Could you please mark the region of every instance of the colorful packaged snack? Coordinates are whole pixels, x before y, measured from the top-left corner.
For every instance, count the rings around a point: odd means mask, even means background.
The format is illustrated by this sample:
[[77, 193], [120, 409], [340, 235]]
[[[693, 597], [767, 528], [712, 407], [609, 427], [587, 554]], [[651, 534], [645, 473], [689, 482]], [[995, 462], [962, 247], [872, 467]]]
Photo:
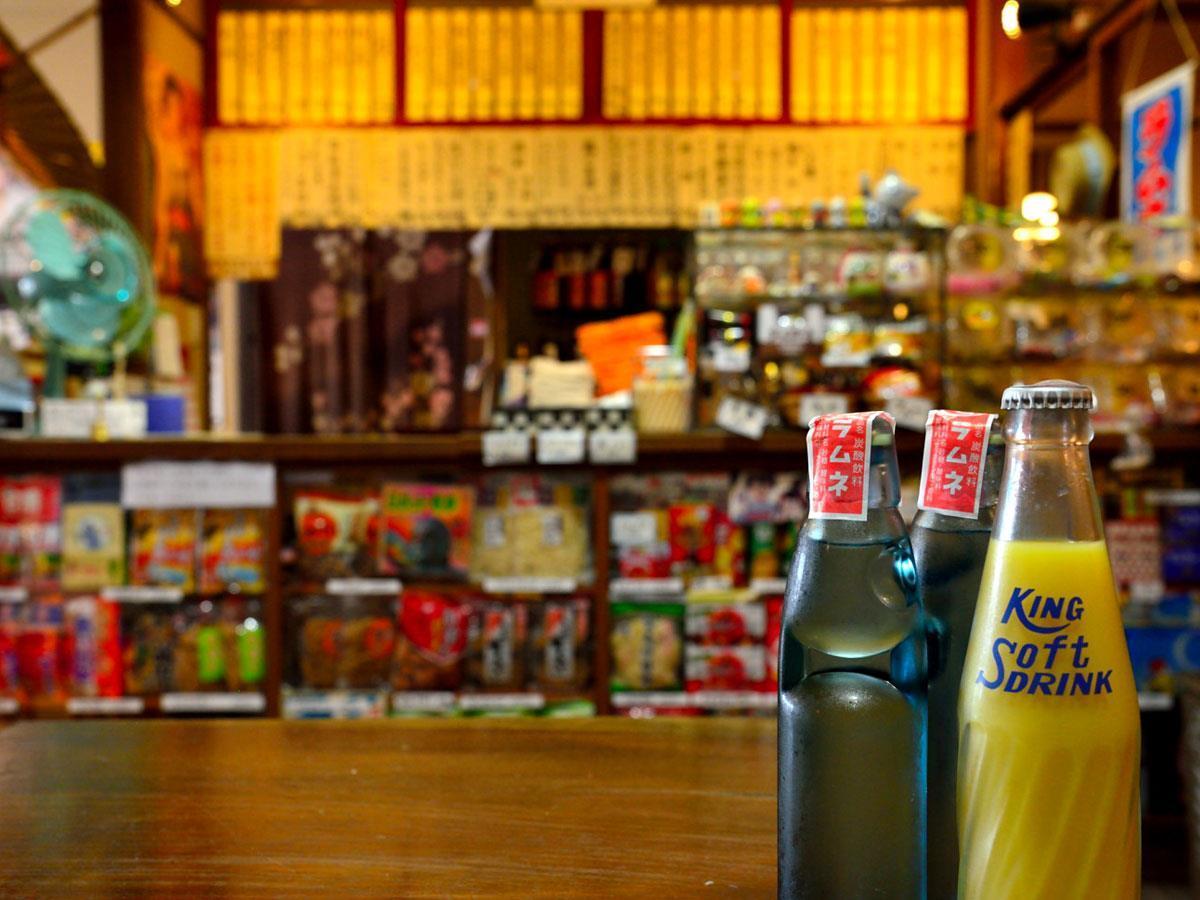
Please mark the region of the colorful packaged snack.
[[230, 660], [230, 671], [236, 673], [237, 681], [232, 686], [236, 691], [261, 685], [266, 676], [266, 638], [261, 615], [260, 603], [245, 603], [230, 599], [224, 606], [224, 615], [232, 625], [232, 629], [226, 633], [227, 656]]
[[682, 686], [683, 628], [683, 604], [657, 603], [617, 603], [612, 605], [612, 629], [611, 633], [612, 667], [610, 686], [613, 692], [647, 690], [676, 690]]
[[766, 631], [766, 608], [760, 601], [750, 601], [742, 603], [722, 604], [698, 603], [688, 605], [685, 614], [685, 632], [689, 645], [715, 646], [762, 645]]
[[473, 575], [477, 579], [500, 577], [537, 577], [584, 578], [589, 565], [589, 492], [586, 483], [576, 480], [525, 475], [492, 477], [483, 485], [474, 518], [472, 560]]
[[712, 574], [716, 553], [716, 539], [717, 509], [713, 503], [674, 503], [668, 510], [669, 529], [672, 566], [672, 574], [685, 577], [700, 574]]
[[63, 541], [62, 586], [66, 591], [88, 591], [125, 583], [125, 515], [118, 503], [69, 503], [64, 505], [62, 523]]
[[15, 604], [0, 604], [0, 697], [17, 697], [20, 693], [20, 683], [17, 650], [17, 641], [19, 630], [19, 606]]
[[766, 681], [766, 649], [760, 645], [711, 646], [688, 643], [686, 652], [685, 673], [687, 691], [713, 690], [740, 691], [761, 689]]
[[177, 588], [185, 593], [191, 593], [195, 588], [197, 537], [197, 514], [195, 510], [134, 510], [132, 518], [132, 530], [130, 561], [130, 583], [136, 585], [151, 585]]
[[778, 685], [778, 672], [779, 646], [782, 624], [782, 610], [783, 600], [779, 596], [765, 600], [766, 616], [765, 649], [766, 653], [766, 680], [763, 686], [765, 690], [774, 690]]
[[64, 606], [59, 602], [28, 603], [23, 612], [23, 618], [17, 634], [17, 664], [22, 693], [29, 702], [55, 704], [63, 702], [65, 694], [67, 659], [64, 639]]
[[220, 510], [205, 510], [203, 517], [200, 581], [199, 593], [208, 594], [226, 593], [261, 594], [265, 588], [266, 523], [264, 510]]
[[531, 607], [531, 622], [529, 648], [531, 678], [541, 691], [548, 692], [581, 691], [587, 688], [590, 677], [591, 665], [589, 599], [580, 597], [566, 600], [546, 600]]
[[777, 537], [777, 525], [773, 522], [757, 522], [749, 526], [749, 563], [751, 579], [758, 578], [774, 578], [780, 575], [781, 561]]
[[712, 570], [713, 577], [727, 582], [732, 586], [739, 586], [745, 584], [746, 552], [746, 536], [743, 528], [733, 524], [723, 509], [717, 509], [714, 516], [715, 551]]
[[375, 545], [378, 532], [378, 503], [375, 498], [321, 490], [299, 490], [294, 493], [293, 512], [297, 543], [299, 574], [308, 581], [323, 581], [327, 578], [374, 574], [376, 550]]
[[472, 489], [458, 486], [411, 483], [385, 484], [380, 498], [381, 516], [380, 569], [383, 573], [432, 578], [466, 580], [469, 568], [472, 509], [474, 496]]
[[391, 673], [392, 687], [397, 690], [457, 690], [463, 680], [463, 660], [466, 653], [470, 621], [470, 605], [455, 598], [433, 592], [405, 589], [400, 601], [399, 625]]
[[470, 686], [479, 690], [520, 691], [526, 687], [525, 666], [526, 657], [527, 607], [521, 602], [476, 601], [473, 605], [470, 623], [469, 650], [467, 660], [467, 679]]
[[310, 688], [333, 688], [337, 685], [342, 621], [338, 618], [325, 615], [315, 615], [304, 620], [301, 630], [300, 647], [300, 666], [302, 686]]
[[69, 600], [65, 607], [66, 624], [65, 635], [68, 664], [68, 690], [72, 696], [87, 697], [101, 696], [105, 697], [120, 696], [123, 691], [123, 681], [120, 627], [120, 611], [118, 605], [100, 598], [82, 597]]
[[125, 690], [127, 695], [142, 696], [156, 694], [172, 689], [174, 682], [175, 647], [177, 630], [175, 619], [177, 611], [170, 608], [126, 607], [122, 615], [122, 648]]
[[19, 584], [36, 589], [52, 588], [57, 586], [61, 561], [62, 540], [60, 527], [62, 487], [60, 478], [45, 476], [23, 476], [0, 479], [0, 584]]
[[340, 633], [339, 686], [358, 689], [378, 688], [388, 684], [392, 660], [396, 642], [396, 625], [393, 602], [390, 598], [370, 597], [353, 597], [343, 599], [345, 616]]

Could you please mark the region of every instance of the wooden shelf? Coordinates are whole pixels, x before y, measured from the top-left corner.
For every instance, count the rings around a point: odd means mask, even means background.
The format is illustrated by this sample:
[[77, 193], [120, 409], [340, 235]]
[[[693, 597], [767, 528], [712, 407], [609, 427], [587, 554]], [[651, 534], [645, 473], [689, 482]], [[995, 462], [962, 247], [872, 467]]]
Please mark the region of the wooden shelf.
[[[443, 434], [324, 436], [311, 435], [214, 437], [206, 436], [103, 441], [63, 439], [21, 438], [0, 440], [0, 464], [29, 470], [85, 464], [102, 467], [132, 461], [198, 459], [277, 462], [281, 464], [344, 465], [412, 463], [481, 466], [481, 443], [478, 431]], [[803, 431], [770, 431], [758, 442], [717, 430], [669, 435], [639, 436], [639, 464], [677, 462], [682, 465], [711, 464], [732, 469], [757, 465], [787, 463], [804, 468], [807, 442]], [[1179, 427], [1150, 430], [1147, 434], [1156, 451], [1167, 454], [1200, 451], [1200, 428]], [[902, 456], [921, 453], [924, 437], [919, 433], [901, 429], [897, 434], [897, 449]], [[1093, 453], [1106, 456], [1120, 451], [1125, 441], [1120, 434], [1099, 434], [1092, 443]]]

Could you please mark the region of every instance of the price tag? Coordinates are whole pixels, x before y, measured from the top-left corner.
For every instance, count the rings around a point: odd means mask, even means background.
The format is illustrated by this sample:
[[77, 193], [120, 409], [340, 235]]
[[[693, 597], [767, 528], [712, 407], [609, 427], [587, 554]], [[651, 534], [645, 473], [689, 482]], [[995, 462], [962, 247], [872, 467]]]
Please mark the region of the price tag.
[[485, 466], [520, 465], [528, 463], [531, 456], [531, 440], [528, 432], [509, 430], [493, 430], [482, 433], [482, 461]]
[[126, 508], [152, 509], [221, 508], [269, 508], [275, 505], [276, 474], [274, 465], [269, 463], [168, 462], [147, 462], [124, 465], [121, 475], [121, 503]]
[[637, 436], [635, 431], [629, 427], [620, 429], [602, 429], [591, 431], [588, 436], [588, 454], [591, 461], [598, 464], [631, 464], [637, 461]]
[[787, 582], [785, 578], [753, 578], [750, 583], [750, 589], [759, 596], [767, 596], [780, 595], [785, 592]]
[[974, 519], [978, 516], [990, 427], [996, 415], [938, 410], [929, 412], [917, 507], [951, 516]]
[[179, 588], [152, 586], [110, 586], [103, 589], [102, 597], [107, 600], [120, 603], [180, 603], [183, 598], [183, 593]]
[[262, 693], [249, 692], [198, 693], [181, 692], [163, 694], [160, 701], [161, 710], [165, 713], [179, 714], [202, 713], [232, 713], [255, 714], [264, 712], [266, 707], [265, 697]]
[[2, 586], [0, 589], [0, 603], [7, 604], [20, 604], [28, 601], [28, 589], [23, 586]]
[[761, 440], [768, 421], [769, 413], [764, 407], [738, 398], [726, 397], [719, 404], [716, 415], [716, 424], [727, 431], [752, 440]]
[[348, 691], [308, 692], [288, 692], [283, 698], [283, 714], [285, 718], [298, 719], [375, 719], [384, 717], [388, 699], [386, 693], [371, 691]]
[[900, 397], [887, 400], [884, 409], [895, 419], [897, 426], [902, 427], [915, 431], [925, 431], [928, 417], [933, 407], [933, 403], [931, 399], [924, 397]]
[[144, 699], [137, 697], [76, 697], [67, 699], [66, 708], [69, 715], [139, 715], [143, 713], [145, 708]]
[[572, 464], [582, 462], [585, 458], [585, 430], [581, 427], [553, 428], [537, 432], [536, 460], [539, 464], [548, 465]]
[[561, 577], [511, 576], [486, 578], [482, 582], [482, 587], [485, 593], [494, 594], [563, 594], [572, 592], [579, 586], [576, 578]]
[[391, 578], [334, 578], [326, 581], [325, 588], [327, 594], [350, 596], [374, 596], [397, 595], [402, 591], [402, 583], [399, 579]]
[[818, 392], [801, 395], [799, 407], [799, 420], [807, 426], [811, 424], [812, 420], [818, 416], [843, 414], [849, 411], [850, 398], [847, 394]]
[[727, 575], [706, 575], [693, 577], [689, 587], [691, 593], [698, 594], [716, 592], [727, 592], [733, 588], [732, 577]]
[[394, 712], [448, 712], [454, 709], [455, 703], [455, 694], [450, 691], [404, 691], [393, 693], [391, 697], [391, 707]]
[[535, 710], [543, 708], [545, 704], [545, 698], [541, 693], [524, 692], [520, 693], [490, 694], [464, 694], [459, 699], [459, 707], [465, 711], [492, 711]]
[[613, 512], [610, 517], [610, 528], [611, 540], [614, 545], [625, 547], [642, 547], [654, 544], [658, 539], [658, 519], [654, 512], [641, 511], [643, 512]]
[[810, 517], [858, 521], [866, 521], [869, 490], [871, 432], [875, 418], [881, 417], [892, 426], [891, 417], [885, 413], [871, 412], [819, 417], [812, 422], [807, 436], [808, 464], [810, 475]]
[[744, 373], [750, 369], [751, 359], [750, 348], [748, 344], [717, 344], [711, 347], [711, 357], [714, 370], [723, 373]]
[[618, 578], [610, 582], [609, 592], [612, 597], [643, 599], [650, 598], [673, 597], [681, 596], [684, 592], [683, 578], [678, 577], [669, 577], [665, 578]]

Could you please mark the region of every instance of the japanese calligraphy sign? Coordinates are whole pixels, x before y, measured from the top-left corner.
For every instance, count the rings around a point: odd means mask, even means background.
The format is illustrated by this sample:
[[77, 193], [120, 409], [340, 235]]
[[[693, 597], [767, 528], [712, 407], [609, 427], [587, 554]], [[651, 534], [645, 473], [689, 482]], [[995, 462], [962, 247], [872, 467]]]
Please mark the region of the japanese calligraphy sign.
[[918, 500], [918, 508], [963, 518], [978, 518], [985, 460], [987, 452], [990, 428], [996, 416], [992, 414], [934, 410], [929, 413], [926, 425], [926, 437]]
[[810, 517], [859, 521], [866, 521], [868, 508], [872, 428], [875, 419], [879, 418], [886, 422], [889, 428], [894, 429], [894, 422], [888, 414], [880, 412], [820, 415], [810, 423], [807, 444], [810, 479]]
[[1121, 215], [1126, 221], [1139, 222], [1165, 216], [1187, 215], [1190, 211], [1191, 136], [1195, 63], [1189, 61], [1141, 87], [1122, 96]]

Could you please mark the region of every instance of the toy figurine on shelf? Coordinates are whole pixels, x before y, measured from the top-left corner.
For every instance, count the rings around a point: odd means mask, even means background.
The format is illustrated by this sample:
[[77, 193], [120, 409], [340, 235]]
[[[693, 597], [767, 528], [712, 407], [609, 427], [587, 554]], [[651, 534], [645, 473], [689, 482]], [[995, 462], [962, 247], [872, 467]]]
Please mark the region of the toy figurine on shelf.
[[888, 171], [876, 184], [872, 193], [873, 198], [882, 210], [884, 227], [894, 228], [902, 226], [904, 220], [904, 207], [918, 195], [919, 191], [893, 171]]
[[835, 196], [830, 200], [829, 207], [828, 225], [832, 228], [845, 228], [847, 225], [847, 208], [845, 199], [840, 196]]

